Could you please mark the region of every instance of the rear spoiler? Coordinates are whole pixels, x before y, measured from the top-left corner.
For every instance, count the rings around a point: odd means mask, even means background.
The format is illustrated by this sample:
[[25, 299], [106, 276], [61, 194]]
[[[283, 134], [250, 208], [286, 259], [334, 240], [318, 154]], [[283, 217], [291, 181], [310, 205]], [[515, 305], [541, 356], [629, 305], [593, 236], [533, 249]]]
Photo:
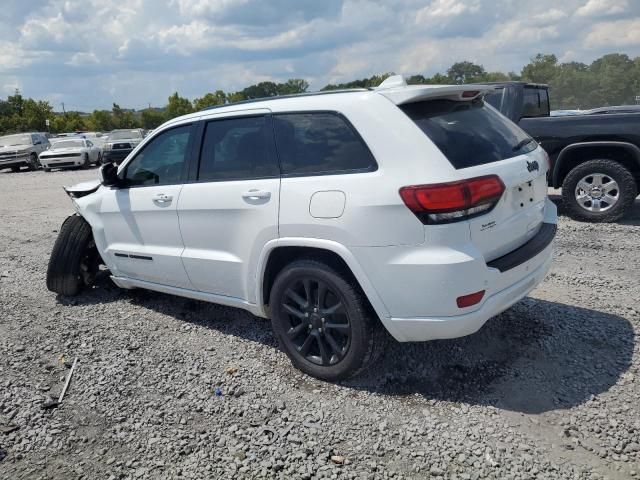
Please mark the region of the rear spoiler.
[[458, 101], [470, 101], [482, 96], [495, 90], [496, 86], [492, 85], [480, 85], [476, 84], [470, 85], [407, 85], [405, 79], [400, 75], [396, 75], [388, 78], [378, 87], [374, 89], [397, 105], [422, 101], [429, 99], [446, 99]]

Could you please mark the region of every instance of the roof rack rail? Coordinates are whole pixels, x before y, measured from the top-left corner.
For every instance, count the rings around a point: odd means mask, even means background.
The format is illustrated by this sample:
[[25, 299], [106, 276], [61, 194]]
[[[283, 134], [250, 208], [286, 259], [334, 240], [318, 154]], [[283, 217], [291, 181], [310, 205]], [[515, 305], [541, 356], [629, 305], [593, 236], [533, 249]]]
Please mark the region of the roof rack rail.
[[241, 105], [277, 100], [293, 98], [318, 96], [331, 94], [335, 94], [359, 92], [363, 92], [368, 91], [368, 89], [362, 88], [354, 88], [350, 89], [342, 89], [321, 91], [304, 93], [283, 95], [267, 97], [263, 97], [227, 103], [222, 105], [216, 105], [205, 108], [199, 111], [205, 111], [217, 109], [230, 106]]

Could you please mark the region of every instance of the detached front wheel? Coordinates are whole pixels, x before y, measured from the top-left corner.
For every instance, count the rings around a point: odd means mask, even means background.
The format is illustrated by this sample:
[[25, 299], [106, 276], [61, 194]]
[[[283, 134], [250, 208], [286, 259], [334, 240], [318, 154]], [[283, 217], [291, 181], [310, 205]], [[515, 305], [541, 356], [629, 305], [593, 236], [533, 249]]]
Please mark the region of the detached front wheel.
[[52, 251], [47, 272], [47, 288], [56, 293], [67, 296], [74, 296], [81, 292], [85, 287], [92, 285], [98, 272], [101, 259], [94, 241], [90, 225], [80, 215], [74, 215], [69, 217], [64, 221]]
[[564, 181], [562, 187], [563, 202], [570, 216], [574, 219], [591, 222], [613, 222], [620, 219], [631, 207], [638, 193], [637, 186], [632, 173], [621, 164], [612, 160], [604, 159], [588, 161], [579, 165], [569, 172]]
[[380, 324], [370, 311], [370, 307], [359, 287], [326, 264], [313, 260], [298, 260], [286, 266], [276, 279], [270, 295], [270, 305], [272, 326], [282, 349], [289, 357], [295, 367], [310, 375], [323, 380], [336, 381], [354, 376], [372, 364], [384, 347], [385, 336]]

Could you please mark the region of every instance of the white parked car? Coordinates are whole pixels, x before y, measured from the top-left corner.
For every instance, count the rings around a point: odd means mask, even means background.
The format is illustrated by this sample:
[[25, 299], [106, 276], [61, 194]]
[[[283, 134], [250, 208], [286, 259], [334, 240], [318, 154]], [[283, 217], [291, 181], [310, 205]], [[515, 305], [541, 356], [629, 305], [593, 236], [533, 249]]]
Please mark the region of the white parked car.
[[39, 161], [45, 171], [47, 172], [54, 168], [83, 167], [88, 167], [92, 164], [99, 163], [101, 155], [101, 149], [95, 145], [89, 140], [78, 137], [79, 138], [66, 138], [53, 141], [49, 149], [41, 153], [39, 157]]
[[557, 217], [555, 207], [547, 198], [548, 155], [528, 135], [482, 100], [490, 86], [409, 86], [394, 76], [377, 89], [299, 95], [212, 108], [168, 121], [142, 142], [118, 167], [112, 164], [101, 167], [102, 180], [67, 188], [78, 213], [64, 221], [47, 272], [47, 288], [62, 295], [74, 295], [92, 282], [101, 262], [109, 268], [113, 281], [122, 288], [141, 288], [242, 308], [259, 317], [270, 318], [276, 336], [296, 367], [320, 379], [337, 380], [352, 376], [373, 362], [384, 346], [384, 328], [399, 342], [461, 337], [477, 331], [491, 317], [510, 307], [540, 283], [550, 268]]

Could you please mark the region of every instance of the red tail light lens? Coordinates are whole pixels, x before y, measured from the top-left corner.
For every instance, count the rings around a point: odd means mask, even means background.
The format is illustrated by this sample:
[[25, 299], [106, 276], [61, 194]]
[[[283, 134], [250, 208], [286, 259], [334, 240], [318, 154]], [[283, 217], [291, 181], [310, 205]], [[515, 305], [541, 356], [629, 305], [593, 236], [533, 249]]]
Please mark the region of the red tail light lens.
[[498, 176], [490, 175], [455, 182], [427, 185], [408, 186], [400, 189], [400, 195], [407, 207], [424, 223], [447, 223], [465, 219], [488, 212], [496, 205], [505, 190], [505, 186]]
[[461, 296], [456, 299], [457, 306], [460, 308], [463, 308], [478, 304], [482, 299], [485, 293], [485, 289], [481, 291], [477, 292], [467, 295]]

